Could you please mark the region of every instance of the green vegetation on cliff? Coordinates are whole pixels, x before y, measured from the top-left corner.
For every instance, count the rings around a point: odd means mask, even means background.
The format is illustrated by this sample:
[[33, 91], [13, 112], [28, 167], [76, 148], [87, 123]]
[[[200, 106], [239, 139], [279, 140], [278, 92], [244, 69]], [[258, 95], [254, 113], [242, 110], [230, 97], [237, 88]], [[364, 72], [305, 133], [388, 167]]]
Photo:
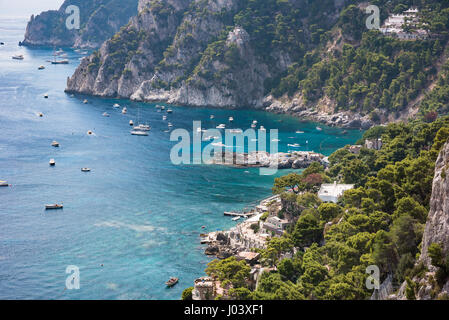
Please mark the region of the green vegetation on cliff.
[[[436, 158], [442, 146], [449, 139], [449, 115], [428, 123], [420, 121], [390, 124], [384, 127], [374, 127], [365, 133], [364, 138], [382, 137], [384, 144], [381, 150], [376, 151], [362, 148], [359, 154], [353, 154], [343, 147], [330, 156], [331, 167], [326, 171], [317, 164], [300, 174], [292, 174], [276, 179], [273, 191], [282, 194], [284, 213], [297, 218], [296, 225], [281, 237], [270, 239], [267, 249], [259, 250], [262, 264], [268, 267], [277, 266], [276, 271], [264, 272], [256, 290], [247, 294], [249, 289], [241, 278], [233, 280], [237, 274], [219, 269], [231, 262], [213, 262], [208, 273], [220, 277], [221, 281], [229, 281], [234, 289], [240, 289], [248, 299], [366, 299], [373, 293], [365, 287], [366, 269], [369, 265], [377, 265], [381, 270], [381, 281], [391, 274], [394, 284], [399, 285], [406, 280], [410, 282], [408, 292], [416, 286], [410, 279], [426, 270], [422, 265], [415, 265], [420, 253], [420, 245], [429, 207]], [[355, 184], [355, 188], [345, 192], [337, 204], [320, 202], [313, 192], [313, 186], [306, 183], [318, 175], [322, 181], [331, 179]], [[435, 244], [430, 250], [433, 264], [439, 266], [440, 283], [447, 278], [446, 262], [442, 261]], [[292, 258], [282, 258], [285, 253], [293, 253], [293, 247], [296, 251]], [[292, 188], [295, 192], [286, 192]], [[246, 275], [241, 271], [240, 276]]]

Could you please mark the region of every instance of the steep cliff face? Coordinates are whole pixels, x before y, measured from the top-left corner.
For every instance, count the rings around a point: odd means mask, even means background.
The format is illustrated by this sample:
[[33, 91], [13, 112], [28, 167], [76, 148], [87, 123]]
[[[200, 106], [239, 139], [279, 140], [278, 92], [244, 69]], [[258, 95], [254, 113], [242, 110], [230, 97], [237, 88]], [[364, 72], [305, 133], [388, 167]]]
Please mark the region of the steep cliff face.
[[[410, 283], [404, 282], [401, 286], [396, 297], [399, 299], [404, 300], [411, 297], [422, 300], [445, 299], [449, 298], [449, 280], [448, 270], [449, 252], [449, 142], [445, 143], [436, 161], [435, 172], [432, 187], [432, 193], [430, 203], [430, 209], [424, 231], [423, 235], [421, 255], [415, 268], [421, 270], [418, 274], [411, 279]], [[432, 244], [437, 244], [441, 249], [441, 266], [434, 266], [429, 249]]]
[[447, 259], [449, 256], [449, 163], [449, 143], [446, 143], [440, 153], [436, 163], [435, 175], [433, 180], [432, 195], [430, 203], [430, 209], [423, 236], [422, 249], [420, 260], [427, 268], [428, 272], [422, 277], [418, 277], [413, 280], [418, 284], [416, 298], [425, 300], [445, 297], [447, 299], [449, 296], [449, 280], [445, 271], [438, 270], [442, 268], [434, 266], [430, 257], [429, 248], [432, 244], [438, 244], [441, 249], [443, 260], [446, 264], [445, 268], [447, 269]]
[[[86, 48], [97, 48], [107, 39], [116, 33], [120, 28], [128, 22], [131, 17], [137, 14], [138, 0], [102, 0], [98, 1], [94, 0], [66, 0], [59, 10], [52, 10], [44, 12], [36, 16], [32, 16], [27, 26], [25, 36], [22, 44], [32, 46], [70, 46]], [[65, 11], [69, 5], [75, 5], [79, 7], [80, 11], [80, 30], [69, 30], [66, 26], [66, 20], [69, 16]]]
[[[102, 96], [112, 96], [128, 98], [141, 101], [161, 101], [198, 106], [233, 107], [251, 107], [262, 108], [268, 104], [264, 98], [268, 89], [267, 83], [285, 73], [297, 55], [304, 51], [308, 40], [305, 32], [291, 31], [284, 25], [283, 33], [298, 33], [290, 36], [289, 41], [304, 42], [301, 47], [295, 48], [278, 45], [286, 39], [278, 39], [274, 34], [265, 36], [259, 32], [265, 27], [262, 19], [269, 21], [273, 19], [269, 14], [282, 16], [290, 14], [288, 10], [311, 6], [307, 1], [300, 0], [290, 1], [287, 8], [280, 8], [275, 1], [268, 1], [278, 12], [266, 10], [263, 16], [260, 8], [254, 9], [251, 2], [234, 0], [183, 0], [157, 1], [140, 0], [139, 5], [139, 14], [123, 29], [110, 40], [104, 43], [99, 52], [84, 60], [73, 76], [67, 82], [67, 92], [78, 92]], [[329, 25], [334, 24], [338, 16], [334, 6], [330, 6], [329, 12], [334, 12], [328, 18]], [[307, 26], [299, 18], [293, 28]], [[252, 21], [253, 16], [260, 21]]]
[[[280, 1], [272, 0], [140, 0], [138, 4], [139, 13], [129, 24], [102, 45], [101, 49], [82, 63], [67, 83], [67, 92], [79, 92], [102, 96], [121, 97], [144, 101], [159, 101], [200, 106], [264, 108], [274, 112], [288, 113], [335, 125], [367, 128], [376, 123], [405, 119], [417, 113], [421, 102], [426, 100], [426, 93], [436, 86], [438, 71], [447, 70], [443, 66], [447, 44], [446, 37], [438, 36], [421, 41], [403, 41], [366, 28], [365, 0], [325, 0], [321, 1], [299, 0]], [[429, 23], [429, 30], [449, 31], [449, 24], [444, 26], [437, 21], [449, 21], [449, 10], [443, 10], [442, 4], [435, 0], [429, 0], [420, 10], [433, 13], [424, 17]], [[392, 14], [399, 10], [391, 1], [379, 0], [384, 9], [384, 15]], [[426, 102], [426, 109], [435, 109], [439, 104]]]
[[433, 180], [432, 195], [430, 203], [430, 209], [423, 237], [422, 248], [422, 253], [420, 259], [430, 269], [434, 269], [431, 264], [428, 252], [429, 246], [433, 243], [439, 243], [441, 246], [444, 253], [449, 254], [449, 143], [446, 143], [440, 153], [436, 163], [435, 175]]

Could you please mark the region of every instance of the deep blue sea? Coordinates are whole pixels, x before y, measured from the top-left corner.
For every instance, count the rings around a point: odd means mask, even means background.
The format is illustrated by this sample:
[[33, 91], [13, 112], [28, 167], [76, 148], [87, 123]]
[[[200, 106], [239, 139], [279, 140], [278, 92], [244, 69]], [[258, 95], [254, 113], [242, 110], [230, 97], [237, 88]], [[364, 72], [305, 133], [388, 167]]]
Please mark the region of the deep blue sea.
[[[202, 276], [209, 259], [204, 255], [199, 236], [202, 232], [228, 228], [236, 223], [223, 216], [223, 211], [240, 210], [270, 195], [274, 176], [261, 176], [258, 169], [240, 169], [221, 166], [191, 165], [174, 166], [170, 161], [170, 151], [175, 142], [170, 142], [167, 124], [153, 104], [133, 103], [127, 101], [78, 96], [72, 97], [64, 92], [67, 77], [73, 73], [82, 55], [66, 48], [70, 61], [68, 65], [52, 65], [45, 61], [52, 59], [53, 48], [31, 49], [17, 46], [25, 31], [26, 18], [4, 19], [0, 21], [0, 40], [6, 43], [0, 47], [0, 180], [7, 180], [12, 186], [0, 189], [0, 299], [179, 299], [183, 289], [192, 285], [195, 278]], [[176, 128], [192, 129], [192, 120], [201, 120], [205, 128], [215, 127], [218, 123], [227, 123], [230, 116], [235, 118], [233, 127], [247, 129], [253, 120], [269, 129], [279, 128], [280, 151], [291, 149], [286, 145], [297, 143], [303, 146], [298, 150], [312, 150], [329, 155], [335, 150], [360, 138], [362, 132], [350, 131], [345, 136], [340, 129], [323, 127], [323, 131], [316, 130], [317, 125], [287, 116], [247, 110], [225, 110], [172, 106], [174, 113], [167, 116]], [[66, 268], [71, 264], [80, 268], [80, 290], [65, 290]], [[148, 137], [130, 136], [129, 120], [137, 121], [138, 116], [153, 127]], [[44, 204], [63, 202], [64, 210], [45, 212]], [[180, 284], [168, 290], [163, 283], [171, 276], [180, 277]], [[115, 103], [129, 107], [126, 115], [111, 107]], [[25, 59], [21, 61], [10, 59], [15, 54], [23, 54]], [[92, 168], [91, 173], [81, 173], [82, 166]], [[56, 159], [56, 167], [50, 167], [48, 163], [50, 158]], [[52, 140], [60, 142], [60, 148], [51, 147]], [[87, 130], [92, 130], [95, 134], [88, 137]], [[47, 69], [39, 71], [39, 65], [44, 65]], [[216, 115], [214, 122], [209, 119], [211, 114]], [[106, 111], [111, 117], [102, 117]], [[89, 104], [82, 104], [87, 97]], [[40, 111], [45, 117], [37, 117]]]

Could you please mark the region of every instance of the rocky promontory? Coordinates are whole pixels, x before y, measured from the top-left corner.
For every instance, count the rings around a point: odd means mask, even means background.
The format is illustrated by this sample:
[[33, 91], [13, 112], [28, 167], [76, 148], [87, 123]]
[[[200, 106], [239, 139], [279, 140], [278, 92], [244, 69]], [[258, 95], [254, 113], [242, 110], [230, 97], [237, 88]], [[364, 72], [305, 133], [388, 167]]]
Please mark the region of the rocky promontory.
[[[120, 27], [126, 25], [131, 17], [137, 14], [138, 6], [138, 0], [102, 0], [98, 1], [94, 0], [65, 0], [59, 10], [51, 10], [43, 12], [37, 16], [32, 15], [26, 29], [25, 37], [21, 44], [28, 46], [45, 46], [68, 47], [91, 48], [98, 48], [106, 40], [119, 31]], [[80, 30], [73, 29], [69, 30], [66, 26], [66, 20], [71, 15], [66, 13], [67, 6], [76, 5], [80, 10]]]

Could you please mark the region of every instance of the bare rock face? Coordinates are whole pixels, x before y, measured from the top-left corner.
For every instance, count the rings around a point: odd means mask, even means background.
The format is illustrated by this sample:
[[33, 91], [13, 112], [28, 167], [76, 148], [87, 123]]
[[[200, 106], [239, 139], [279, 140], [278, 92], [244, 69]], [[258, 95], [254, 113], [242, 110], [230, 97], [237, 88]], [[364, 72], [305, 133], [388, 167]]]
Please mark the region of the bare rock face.
[[[132, 16], [137, 15], [138, 0], [65, 0], [59, 10], [52, 10], [44, 12], [36, 16], [32, 15], [30, 20], [27, 26], [25, 36], [22, 44], [29, 46], [50, 46], [65, 47], [98, 48], [107, 39], [119, 31], [120, 27], [126, 24]], [[66, 26], [66, 19], [70, 16], [65, 11], [69, 5], [79, 6], [80, 12], [80, 30], [69, 30]]]
[[[447, 296], [449, 293], [449, 280], [439, 288], [435, 288], [435, 273], [437, 270], [431, 263], [428, 250], [432, 243], [438, 243], [442, 248], [443, 255], [449, 256], [449, 161], [449, 141], [443, 147], [436, 161], [435, 172], [432, 189], [432, 194], [430, 202], [430, 209], [427, 220], [423, 237], [421, 254], [418, 263], [423, 263], [428, 270], [422, 277], [416, 277], [412, 279], [418, 286], [416, 294], [416, 298], [422, 300], [427, 300], [436, 299], [442, 296]], [[404, 282], [401, 287], [396, 298], [402, 300], [406, 299], [405, 292], [406, 282]]]
[[443, 249], [443, 253], [449, 254], [449, 143], [446, 143], [440, 153], [436, 163], [435, 174], [433, 182], [432, 193], [430, 204], [430, 210], [423, 237], [422, 248], [422, 253], [420, 258], [431, 271], [433, 268], [430, 263], [430, 259], [428, 255], [428, 248], [433, 243], [439, 243]]

